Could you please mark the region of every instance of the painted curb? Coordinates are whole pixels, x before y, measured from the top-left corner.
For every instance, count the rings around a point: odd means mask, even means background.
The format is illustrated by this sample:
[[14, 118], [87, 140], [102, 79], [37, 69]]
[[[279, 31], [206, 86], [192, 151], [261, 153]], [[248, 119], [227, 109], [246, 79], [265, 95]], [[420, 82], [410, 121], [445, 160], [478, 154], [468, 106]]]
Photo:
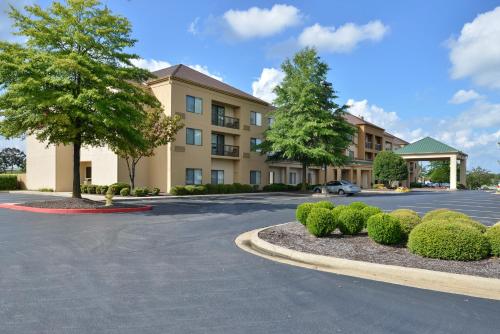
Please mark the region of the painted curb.
[[11, 209], [9, 210], [31, 212], [37, 213], [58, 214], [95, 214], [120, 213], [139, 212], [152, 210], [153, 207], [149, 205], [134, 207], [122, 207], [110, 208], [88, 209], [67, 209], [45, 208], [38, 208], [19, 205], [15, 203], [0, 203], [0, 208]]
[[289, 249], [272, 244], [258, 237], [258, 233], [270, 227], [266, 227], [241, 234], [235, 240], [236, 245], [240, 248], [255, 255], [278, 262], [301, 267], [343, 275], [356, 277], [411, 287], [443, 292], [496, 300], [500, 300], [500, 279], [482, 277], [435, 271], [425, 269], [405, 267], [352, 260], [301, 252]]

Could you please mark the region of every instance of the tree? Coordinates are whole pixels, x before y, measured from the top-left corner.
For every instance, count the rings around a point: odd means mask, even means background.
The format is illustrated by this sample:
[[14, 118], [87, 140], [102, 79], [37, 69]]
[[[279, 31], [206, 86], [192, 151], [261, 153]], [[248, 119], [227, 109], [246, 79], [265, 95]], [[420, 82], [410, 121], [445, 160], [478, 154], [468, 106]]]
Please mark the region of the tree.
[[8, 168], [12, 172], [15, 167], [22, 169], [25, 167], [26, 156], [24, 152], [16, 148], [5, 148], [0, 151], [0, 171], [5, 172]]
[[137, 128], [145, 116], [144, 107], [160, 108], [160, 102], [139, 84], [151, 77], [149, 72], [132, 65], [131, 60], [138, 59], [137, 55], [124, 52], [137, 42], [130, 37], [131, 25], [126, 18], [114, 15], [97, 0], [67, 0], [63, 3], [54, 1], [46, 10], [37, 5], [24, 7], [25, 13], [10, 7], [10, 14], [18, 34], [27, 38], [24, 45], [0, 41], [0, 114], [3, 118], [0, 124], [0, 133], [8, 138], [31, 135], [48, 144], [73, 145], [73, 197], [80, 198], [80, 150], [83, 145], [94, 146], [106, 145], [118, 140], [140, 147], [147, 144]]
[[[450, 181], [450, 163], [447, 161], [432, 161], [429, 166], [428, 173], [428, 175], [431, 181], [437, 183], [445, 183]], [[456, 174], [459, 175], [459, 173]]]
[[391, 151], [383, 151], [378, 153], [374, 160], [373, 165], [373, 171], [375, 179], [391, 184], [394, 181], [399, 181], [404, 180], [408, 178], [408, 170], [407, 165], [403, 158]]
[[112, 147], [116, 154], [124, 159], [127, 165], [129, 176], [131, 189], [135, 189], [135, 184], [136, 166], [143, 157], [148, 157], [154, 155], [155, 148], [171, 142], [175, 139], [175, 135], [183, 126], [179, 116], [171, 117], [166, 116], [160, 109], [150, 109], [146, 111], [146, 116], [143, 122], [139, 124], [137, 131], [139, 131], [145, 140], [145, 145], [142, 146], [132, 145], [127, 141], [115, 142]]
[[494, 174], [487, 170], [480, 167], [476, 167], [467, 173], [467, 186], [471, 189], [477, 189], [481, 187], [483, 185], [490, 185], [494, 184], [496, 178], [495, 174]]
[[261, 145], [263, 152], [268, 153], [269, 159], [274, 160], [286, 159], [300, 162], [302, 166], [302, 190], [306, 190], [307, 167], [311, 165], [343, 165], [349, 158], [344, 154], [351, 141], [351, 136], [355, 133], [355, 129], [346, 121], [344, 117], [347, 106], [340, 107], [334, 101], [337, 97], [336, 93], [331, 84], [327, 81], [328, 65], [321, 61], [315, 50], [310, 48], [306, 48], [294, 55], [293, 60], [287, 59], [281, 66], [286, 78], [274, 90], [277, 96], [274, 102], [276, 109], [270, 113], [274, 118], [274, 123], [265, 133], [265, 139]]

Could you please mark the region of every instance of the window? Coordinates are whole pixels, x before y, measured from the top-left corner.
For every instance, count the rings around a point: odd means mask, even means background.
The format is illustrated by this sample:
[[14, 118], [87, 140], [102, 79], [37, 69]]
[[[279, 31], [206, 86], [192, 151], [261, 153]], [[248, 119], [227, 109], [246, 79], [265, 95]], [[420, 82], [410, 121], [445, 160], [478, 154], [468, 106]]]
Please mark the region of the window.
[[251, 138], [250, 141], [250, 148], [251, 152], [261, 152], [261, 151], [260, 147], [258, 147], [262, 142], [262, 140], [257, 138]]
[[355, 159], [354, 158], [354, 151], [350, 150], [348, 150], [348, 155], [351, 160]]
[[202, 113], [202, 99], [200, 98], [187, 95], [186, 98], [186, 108], [187, 112], [195, 113], [200, 114]]
[[292, 184], [297, 184], [297, 174], [294, 172], [290, 172], [289, 175], [289, 182], [287, 183]]
[[224, 184], [224, 170], [212, 170], [211, 173], [211, 183], [214, 184]]
[[224, 106], [212, 105], [212, 123], [213, 125], [224, 126], [225, 110]]
[[187, 168], [186, 171], [186, 184], [189, 185], [201, 185], [202, 183], [202, 169], [197, 169]]
[[191, 145], [196, 145], [201, 146], [202, 144], [202, 130], [198, 129], [186, 128], [186, 144]]
[[275, 119], [272, 117], [268, 117], [268, 126], [271, 127], [272, 127], [272, 126], [274, 123]]
[[250, 116], [250, 124], [253, 125], [261, 126], [262, 124], [262, 114], [258, 112], [251, 111]]
[[250, 184], [255, 185], [257, 185], [261, 183], [261, 172], [259, 171], [250, 171]]
[[91, 179], [92, 177], [92, 170], [91, 166], [87, 166], [85, 170], [85, 178], [87, 179]]

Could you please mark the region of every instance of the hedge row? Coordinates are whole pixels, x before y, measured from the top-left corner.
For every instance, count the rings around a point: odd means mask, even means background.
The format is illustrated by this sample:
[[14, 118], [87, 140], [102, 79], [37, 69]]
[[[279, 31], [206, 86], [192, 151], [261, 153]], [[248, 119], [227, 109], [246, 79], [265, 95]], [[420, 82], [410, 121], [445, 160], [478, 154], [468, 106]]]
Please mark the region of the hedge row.
[[238, 193], [246, 193], [255, 192], [259, 190], [257, 185], [242, 184], [238, 183], [234, 183], [232, 184], [220, 184], [214, 185], [212, 184], [198, 185], [176, 186], [171, 189], [170, 193], [173, 195], [189, 195], [212, 194]]
[[361, 202], [354, 202], [349, 205], [335, 205], [327, 200], [315, 203], [304, 203], [297, 206], [296, 215], [297, 220], [304, 225], [310, 233], [318, 237], [323, 237], [333, 233], [337, 228], [343, 235], [356, 235], [366, 227], [368, 235], [375, 242], [387, 245], [394, 245], [401, 244], [407, 241], [408, 250], [413, 253], [425, 257], [449, 260], [469, 261], [482, 259], [489, 255], [500, 256], [500, 222], [489, 228], [474, 220], [462, 213], [445, 209], [438, 209], [430, 211], [422, 219], [415, 211], [407, 209], [399, 209], [385, 214], [378, 207], [369, 206]]
[[13, 174], [0, 174], [0, 190], [15, 190], [18, 188], [17, 175]]
[[296, 191], [300, 190], [301, 186], [300, 184], [298, 185], [292, 185], [280, 183], [276, 183], [272, 184], [266, 185], [263, 187], [263, 191], [268, 192], [273, 192], [292, 191]]
[[131, 195], [140, 197], [150, 195], [155, 196], [159, 195], [160, 189], [155, 187], [151, 189], [145, 188], [137, 188], [131, 191], [128, 183], [115, 183], [108, 186], [106, 185], [81, 185], [81, 192], [88, 194], [100, 194], [104, 195], [108, 193], [115, 195], [127, 196]]

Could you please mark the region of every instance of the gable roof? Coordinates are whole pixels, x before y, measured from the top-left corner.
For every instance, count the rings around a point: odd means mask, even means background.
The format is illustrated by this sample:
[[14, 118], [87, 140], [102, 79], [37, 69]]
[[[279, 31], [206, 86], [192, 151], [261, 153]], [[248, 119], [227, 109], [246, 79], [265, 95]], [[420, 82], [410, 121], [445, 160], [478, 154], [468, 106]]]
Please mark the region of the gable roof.
[[253, 96], [247, 93], [211, 77], [182, 64], [174, 65], [174, 66], [151, 72], [156, 78], [148, 81], [148, 85], [168, 78], [174, 78], [214, 90], [227, 94], [250, 100], [254, 102], [268, 106], [270, 105], [269, 103]]
[[395, 153], [400, 154], [421, 154], [444, 153], [459, 153], [464, 154], [464, 153], [448, 145], [430, 137], [426, 137], [413, 143], [396, 150], [395, 149]]
[[379, 129], [384, 130], [383, 128], [365, 120], [362, 118], [356, 116], [348, 112], [345, 112], [345, 119], [350, 123], [354, 125], [369, 125], [373, 127], [375, 127]]

